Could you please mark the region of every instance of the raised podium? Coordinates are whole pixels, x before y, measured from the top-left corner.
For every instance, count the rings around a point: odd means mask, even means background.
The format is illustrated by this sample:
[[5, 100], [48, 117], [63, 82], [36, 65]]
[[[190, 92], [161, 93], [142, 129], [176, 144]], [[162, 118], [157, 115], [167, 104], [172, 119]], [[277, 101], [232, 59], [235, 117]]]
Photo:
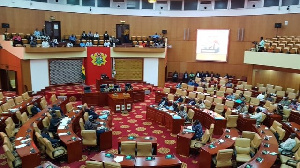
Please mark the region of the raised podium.
[[132, 109], [133, 100], [129, 93], [114, 93], [112, 94], [108, 94], [108, 104], [111, 110], [115, 112], [124, 112], [131, 111]]

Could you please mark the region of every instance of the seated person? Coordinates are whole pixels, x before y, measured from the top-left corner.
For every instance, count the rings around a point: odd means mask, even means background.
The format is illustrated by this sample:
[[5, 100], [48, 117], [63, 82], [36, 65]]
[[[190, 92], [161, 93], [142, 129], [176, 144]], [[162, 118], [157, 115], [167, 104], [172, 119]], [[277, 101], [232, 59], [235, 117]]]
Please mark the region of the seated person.
[[193, 80], [195, 80], [195, 75], [192, 71], [189, 75], [189, 78]]
[[86, 31], [83, 31], [81, 37], [81, 39], [87, 40], [88, 37], [86, 33], [84, 32]]
[[40, 31], [38, 31], [37, 27], [33, 34], [35, 37], [39, 39], [41, 35]]
[[42, 48], [49, 48], [50, 47], [49, 42], [44, 40], [42, 43]]
[[264, 99], [267, 101], [273, 102], [274, 100], [274, 98], [270, 95], [272, 94], [267, 94], [266, 98]]
[[16, 44], [19, 44], [23, 45], [23, 44], [21, 36], [17, 33], [12, 39], [13, 43], [13, 46], [16, 46]]
[[62, 107], [57, 106], [57, 104], [53, 104], [52, 109], [51, 107], [52, 112], [56, 113], [54, 112], [57, 110], [59, 110], [61, 114], [62, 117], [64, 117], [64, 114], [61, 108]]
[[67, 45], [67, 47], [73, 47], [73, 44], [70, 42], [68, 42]]
[[177, 111], [178, 108], [178, 104], [175, 102], [174, 101], [172, 105], [167, 108], [172, 111]]
[[110, 47], [110, 43], [107, 39], [104, 43], [104, 47]]
[[188, 80], [189, 76], [187, 72], [186, 71], [183, 75], [183, 77], [182, 81], [186, 83], [188, 82]]
[[32, 116], [36, 115], [37, 113], [41, 111], [38, 107], [38, 103], [36, 101], [33, 105], [33, 107], [31, 109]]
[[48, 131], [53, 133], [57, 133], [57, 129], [59, 124], [60, 124], [60, 120], [55, 113], [55, 111], [52, 111], [52, 119], [50, 121], [50, 125]]
[[238, 106], [237, 105], [236, 109], [238, 112], [239, 113], [247, 114], [248, 112], [248, 107], [244, 102], [242, 103]]
[[280, 144], [278, 150], [280, 154], [289, 153], [291, 153], [293, 148], [296, 146], [296, 141], [295, 139], [296, 135], [295, 133], [291, 133], [289, 138], [285, 141]]
[[125, 91], [129, 91], [133, 90], [133, 88], [131, 84], [129, 83], [128, 82], [125, 86]]
[[41, 135], [42, 137], [47, 139], [51, 142], [52, 146], [58, 146], [59, 144], [59, 142], [60, 140], [52, 138], [51, 138], [47, 129], [48, 128], [43, 128], [42, 133], [41, 131]]
[[192, 130], [196, 132], [195, 133], [193, 137], [192, 136], [192, 140], [198, 139], [196, 140], [201, 140], [201, 139], [203, 135], [202, 126], [200, 122], [198, 121], [200, 120], [195, 120], [194, 124], [193, 122]]
[[90, 47], [93, 46], [92, 41], [90, 40], [88, 40], [85, 45], [86, 47]]
[[280, 104], [278, 104], [276, 109], [274, 111], [275, 114], [283, 115], [283, 109], [284, 107]]
[[181, 96], [174, 102], [178, 103], [182, 103], [184, 100], [183, 96]]
[[265, 92], [261, 92], [263, 93], [260, 93], [257, 97], [260, 101], [264, 101], [265, 99]]
[[244, 93], [240, 93], [238, 97], [235, 99], [241, 101], [242, 103], [245, 102], [246, 99], [243, 94]]
[[184, 105], [181, 105], [179, 108], [179, 110], [177, 114], [182, 118], [186, 120], [186, 122], [188, 118], [187, 113], [184, 109]]
[[94, 35], [92, 35], [94, 34], [90, 31], [89, 30], [88, 37], [89, 40], [93, 40]]
[[168, 106], [168, 99], [165, 97], [164, 96], [160, 102], [159, 102], [158, 106], [161, 108]]
[[34, 39], [30, 41], [30, 47], [36, 47], [37, 46], [37, 42], [35, 38]]
[[59, 44], [58, 43], [57, 39], [53, 39], [51, 42], [51, 46], [54, 47], [55, 47]]
[[92, 119], [96, 119], [100, 116], [96, 113], [95, 114], [94, 106], [91, 106], [90, 109], [87, 108], [86, 107], [85, 112], [88, 112], [88, 115], [92, 117]]
[[198, 104], [197, 102], [195, 106], [201, 109], [205, 109], [205, 105], [203, 101], [203, 100], [200, 99], [198, 102]]
[[74, 46], [76, 42], [76, 36], [72, 34], [69, 38], [69, 40]]
[[194, 98], [190, 100], [188, 104], [189, 105], [195, 106], [194, 105], [196, 104], [196, 100]]
[[104, 34], [103, 33], [104, 40], [109, 40], [109, 35], [106, 30]]
[[178, 80], [178, 73], [175, 71], [172, 76], [172, 80], [173, 82], [177, 82]]
[[234, 87], [233, 86], [232, 82], [231, 81], [230, 79], [225, 85], [225, 87], [230, 88]]
[[290, 103], [289, 108], [293, 110], [297, 110], [297, 109], [299, 105], [299, 102], [298, 104], [297, 99], [293, 99], [291, 102], [291, 105]]
[[177, 84], [176, 87], [177, 88], [181, 88], [182, 82], [181, 82]]
[[84, 42], [80, 41], [80, 47], [86, 47], [86, 44]]
[[288, 98], [289, 97], [284, 97], [279, 103], [280, 104], [283, 106], [287, 106], [287, 108], [290, 104], [290, 102]]
[[212, 77], [211, 80], [209, 82], [210, 85], [217, 85], [218, 81], [215, 81]]
[[94, 35], [94, 40], [99, 40], [99, 35], [97, 31]]
[[101, 126], [102, 127], [96, 127], [99, 125], [92, 122], [94, 121], [91, 115], [89, 118], [89, 120], [85, 121], [85, 122], [84, 126], [85, 130], [96, 130], [97, 140], [97, 145], [99, 145], [99, 141], [100, 135], [101, 133], [105, 132], [105, 127]]
[[235, 99], [235, 95], [233, 93], [229, 93], [226, 97], [227, 100], [234, 100]]
[[250, 114], [250, 118], [255, 119], [256, 119], [256, 124], [260, 124], [260, 123], [262, 119], [262, 112], [260, 108], [257, 108], [255, 114], [251, 115], [253, 114]]
[[193, 86], [194, 84], [194, 82], [191, 78], [188, 83], [188, 85]]

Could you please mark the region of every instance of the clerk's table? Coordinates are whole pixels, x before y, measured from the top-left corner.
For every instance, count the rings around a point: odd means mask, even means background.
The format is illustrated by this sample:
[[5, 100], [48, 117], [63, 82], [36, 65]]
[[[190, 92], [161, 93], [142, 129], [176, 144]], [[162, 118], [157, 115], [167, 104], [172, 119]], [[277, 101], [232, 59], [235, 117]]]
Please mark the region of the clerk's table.
[[133, 100], [130, 95], [129, 93], [115, 93], [113, 94], [108, 94], [108, 104], [111, 110], [115, 112], [119, 112], [127, 110], [127, 111], [131, 111], [133, 102]]

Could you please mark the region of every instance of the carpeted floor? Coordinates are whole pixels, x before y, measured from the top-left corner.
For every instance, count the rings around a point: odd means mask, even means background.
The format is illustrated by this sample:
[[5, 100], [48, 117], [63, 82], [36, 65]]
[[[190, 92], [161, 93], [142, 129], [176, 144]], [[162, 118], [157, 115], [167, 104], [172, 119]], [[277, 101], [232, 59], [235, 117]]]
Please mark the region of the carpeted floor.
[[[117, 153], [117, 143], [120, 138], [126, 136], [153, 136], [157, 138], [158, 145], [157, 150], [158, 155], [174, 154], [183, 162], [182, 167], [194, 168], [198, 166], [197, 165], [199, 157], [187, 157], [176, 155], [176, 135], [173, 134], [163, 126], [161, 126], [146, 119], [146, 106], [154, 103], [154, 92], [151, 92], [151, 94], [145, 96], [145, 102], [139, 103], [135, 103], [133, 109], [130, 113], [126, 114], [117, 113], [113, 114], [113, 145], [112, 149], [106, 151], [112, 153]], [[96, 154], [96, 152], [91, 152], [89, 156], [87, 152], [84, 152], [81, 160], [70, 164], [64, 163], [60, 165], [63, 168], [81, 168], [85, 167], [85, 161]], [[8, 166], [6, 162], [6, 158], [3, 152], [2, 147], [0, 150], [0, 167], [6, 168]], [[144, 84], [145, 85], [136, 85], [136, 87], [147, 87], [155, 90], [158, 88], [153, 88]], [[47, 160], [51, 160], [44, 155], [42, 163]], [[96, 113], [100, 108], [96, 107]], [[62, 91], [62, 87], [58, 89]]]

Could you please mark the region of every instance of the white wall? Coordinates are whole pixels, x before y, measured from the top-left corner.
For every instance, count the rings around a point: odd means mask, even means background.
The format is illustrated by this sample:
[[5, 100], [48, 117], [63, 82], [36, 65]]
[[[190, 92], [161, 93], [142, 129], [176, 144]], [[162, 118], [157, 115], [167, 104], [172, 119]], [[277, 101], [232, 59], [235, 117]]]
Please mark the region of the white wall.
[[45, 87], [49, 86], [49, 77], [48, 60], [46, 59], [42, 59], [44, 60], [30, 60], [30, 68], [31, 78], [32, 90], [36, 92], [36, 91], [40, 91], [40, 90], [45, 88]]
[[143, 75], [143, 81], [148, 82], [146, 83], [154, 84], [156, 87], [158, 84], [158, 66], [159, 62], [158, 58], [144, 58]]

